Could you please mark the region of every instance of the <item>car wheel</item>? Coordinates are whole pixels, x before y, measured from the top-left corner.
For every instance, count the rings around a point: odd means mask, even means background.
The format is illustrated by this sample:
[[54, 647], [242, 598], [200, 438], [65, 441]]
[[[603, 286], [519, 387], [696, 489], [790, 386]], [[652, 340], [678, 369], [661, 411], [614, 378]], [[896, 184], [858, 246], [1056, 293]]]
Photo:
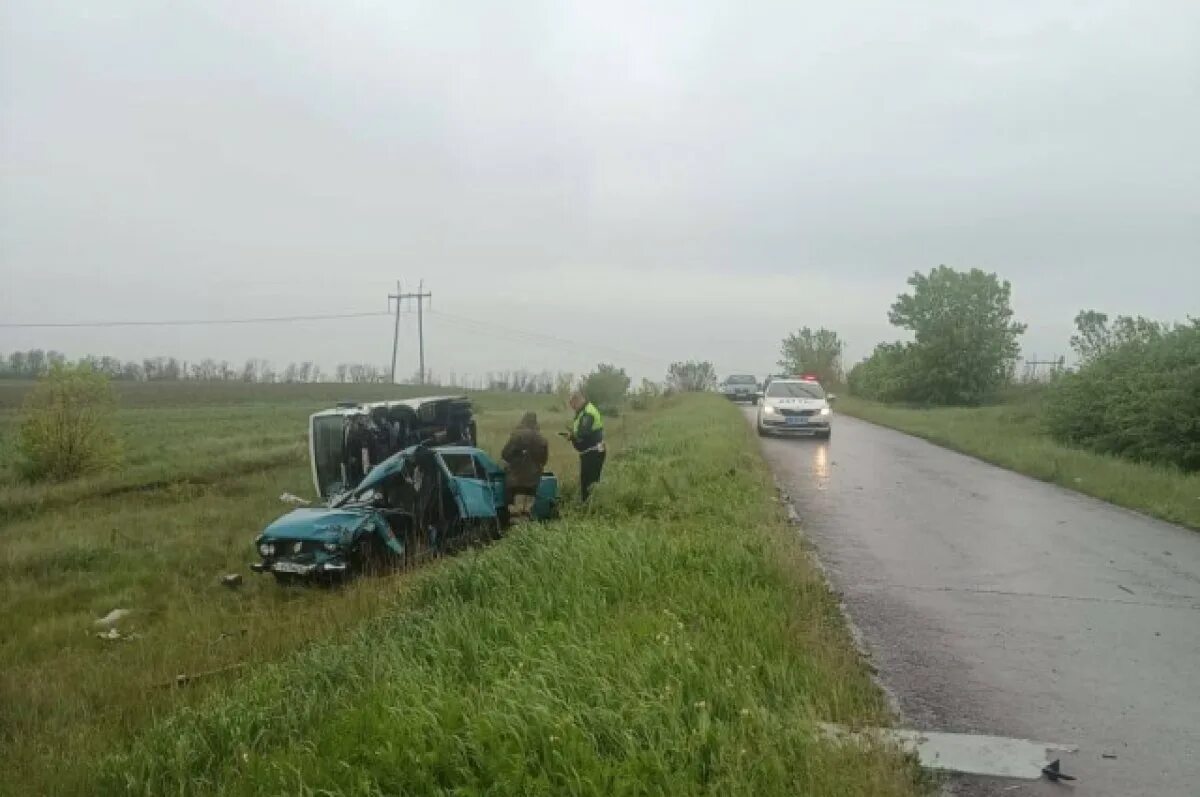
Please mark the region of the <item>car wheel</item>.
[[756, 424], [757, 433], [759, 437], [765, 437], [769, 436], [767, 430], [760, 424]]
[[353, 570], [358, 573], [369, 575], [378, 575], [385, 569], [384, 552], [380, 543], [373, 535], [368, 535], [361, 538], [354, 548], [353, 563]]
[[817, 434], [816, 437], [822, 440], [827, 440], [831, 439], [831, 435], [832, 433], [830, 429], [829, 431], [825, 431]]

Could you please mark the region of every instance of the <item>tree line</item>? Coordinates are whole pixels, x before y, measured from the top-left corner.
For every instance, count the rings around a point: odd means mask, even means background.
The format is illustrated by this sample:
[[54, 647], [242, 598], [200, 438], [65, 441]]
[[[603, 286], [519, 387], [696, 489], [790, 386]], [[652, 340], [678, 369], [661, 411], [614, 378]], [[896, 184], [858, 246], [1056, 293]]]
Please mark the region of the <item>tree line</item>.
[[341, 363], [329, 374], [312, 361], [293, 362], [277, 370], [267, 359], [250, 358], [239, 366], [224, 360], [205, 359], [194, 361], [162, 356], [135, 360], [124, 360], [109, 356], [86, 355], [73, 361], [56, 350], [31, 349], [0, 356], [0, 379], [38, 379], [46, 375], [57, 366], [79, 366], [117, 381], [216, 381], [258, 383], [301, 383], [333, 381], [343, 383], [376, 383], [388, 381], [390, 372], [387, 368], [361, 363]]
[[[1200, 318], [1173, 324], [1127, 314], [1113, 318], [1094, 309], [1079, 311], [1070, 343], [1079, 361], [1070, 369], [1057, 360], [1038, 406], [1046, 432], [1061, 443], [1131, 459], [1174, 466], [1186, 471], [1200, 471]], [[907, 281], [910, 290], [898, 296], [887, 312], [890, 323], [909, 334], [909, 339], [878, 344], [871, 354], [851, 368], [846, 378], [851, 394], [877, 401], [925, 406], [970, 406], [998, 400], [1015, 378], [1020, 338], [1027, 326], [1013, 318], [1010, 282], [981, 270], [959, 271], [943, 265], [926, 274], [915, 272]], [[839, 381], [842, 347], [840, 339], [832, 330], [805, 328], [783, 340], [780, 365], [790, 370], [817, 374], [825, 381]]]

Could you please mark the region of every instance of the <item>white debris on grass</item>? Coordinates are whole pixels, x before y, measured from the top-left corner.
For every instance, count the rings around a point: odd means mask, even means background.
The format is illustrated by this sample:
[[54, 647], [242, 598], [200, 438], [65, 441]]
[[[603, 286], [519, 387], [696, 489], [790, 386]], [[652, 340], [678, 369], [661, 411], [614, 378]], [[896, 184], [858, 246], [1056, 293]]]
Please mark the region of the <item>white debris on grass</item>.
[[111, 611], [105, 616], [94, 621], [94, 626], [102, 628], [111, 628], [124, 618], [132, 613], [131, 610], [118, 608]]

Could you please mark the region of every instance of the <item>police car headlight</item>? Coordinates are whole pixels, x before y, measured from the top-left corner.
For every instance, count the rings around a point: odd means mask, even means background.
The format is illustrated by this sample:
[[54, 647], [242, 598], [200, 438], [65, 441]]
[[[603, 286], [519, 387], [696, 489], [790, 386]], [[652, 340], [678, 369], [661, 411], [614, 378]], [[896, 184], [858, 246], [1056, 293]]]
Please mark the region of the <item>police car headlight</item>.
[[828, 416], [832, 414], [831, 408], [827, 407], [823, 407], [820, 411], [820, 416]]
[[773, 407], [769, 405], [763, 405], [763, 414], [768, 415], [772, 415], [776, 414], [777, 410]]
[[271, 543], [264, 542], [259, 544], [258, 549], [261, 556], [266, 557], [270, 557], [274, 555], [275, 551], [275, 546]]

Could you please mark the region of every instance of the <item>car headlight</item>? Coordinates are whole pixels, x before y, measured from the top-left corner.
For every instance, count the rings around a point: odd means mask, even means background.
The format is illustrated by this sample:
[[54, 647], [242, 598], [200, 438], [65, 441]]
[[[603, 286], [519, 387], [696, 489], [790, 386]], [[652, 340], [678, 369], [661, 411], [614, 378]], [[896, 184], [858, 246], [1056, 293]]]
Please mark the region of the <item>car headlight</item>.
[[265, 558], [273, 556], [275, 552], [275, 547], [273, 543], [263, 542], [258, 545], [259, 554]]
[[293, 553], [298, 554], [303, 552], [303, 541], [296, 541], [293, 545]]
[[334, 542], [325, 542], [323, 545], [325, 551], [331, 553], [336, 553], [339, 549], [339, 545]]
[[828, 416], [832, 414], [831, 408], [827, 407], [823, 407], [820, 411], [820, 415], [824, 416]]
[[776, 414], [777, 410], [773, 407], [769, 405], [763, 405], [763, 414], [767, 415], [771, 415]]

